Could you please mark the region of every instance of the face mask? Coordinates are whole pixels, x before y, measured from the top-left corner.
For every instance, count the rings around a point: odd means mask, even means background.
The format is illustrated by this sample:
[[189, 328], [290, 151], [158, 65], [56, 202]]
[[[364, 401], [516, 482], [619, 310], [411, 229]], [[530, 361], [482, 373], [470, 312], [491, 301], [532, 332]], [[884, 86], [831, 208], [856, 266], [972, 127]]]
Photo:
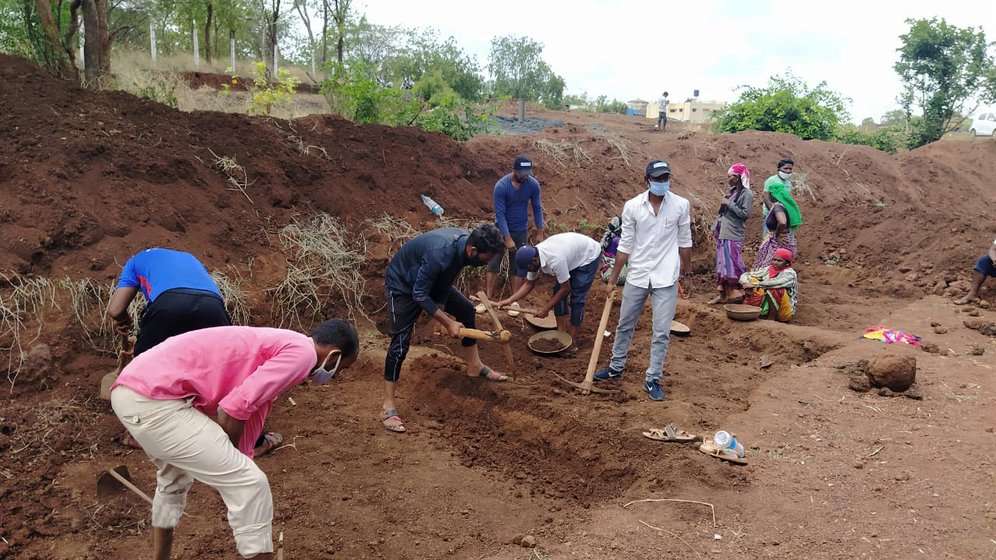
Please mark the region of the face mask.
[[792, 173], [788, 173], [780, 171], [778, 171], [777, 175], [778, 174], [779, 178], [783, 180], [783, 181], [787, 181], [791, 179]]
[[325, 384], [333, 378], [341, 362], [342, 355], [339, 351], [337, 360], [334, 366], [330, 369], [324, 369], [332, 353], [330, 352], [326, 357], [322, 364], [312, 372], [311, 377], [314, 382], [321, 385]]
[[660, 182], [650, 181], [649, 191], [656, 196], [662, 196], [666, 195], [669, 191], [670, 187], [670, 181], [666, 181]]

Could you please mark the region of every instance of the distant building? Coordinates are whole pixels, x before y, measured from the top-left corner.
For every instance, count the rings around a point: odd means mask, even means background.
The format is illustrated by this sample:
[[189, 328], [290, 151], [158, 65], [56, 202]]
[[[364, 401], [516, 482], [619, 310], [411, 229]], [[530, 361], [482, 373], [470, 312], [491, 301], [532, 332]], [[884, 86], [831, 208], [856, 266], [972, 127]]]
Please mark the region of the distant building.
[[635, 99], [629, 101], [627, 104], [627, 116], [643, 116], [647, 114], [649, 102], [641, 99]]
[[[708, 101], [688, 100], [684, 102], [679, 102], [669, 101], [668, 106], [668, 118], [683, 122], [696, 123], [705, 123], [712, 121], [711, 112], [726, 107], [726, 103], [715, 101]], [[656, 120], [658, 117], [658, 107], [656, 102], [650, 103], [646, 106], [646, 118]]]

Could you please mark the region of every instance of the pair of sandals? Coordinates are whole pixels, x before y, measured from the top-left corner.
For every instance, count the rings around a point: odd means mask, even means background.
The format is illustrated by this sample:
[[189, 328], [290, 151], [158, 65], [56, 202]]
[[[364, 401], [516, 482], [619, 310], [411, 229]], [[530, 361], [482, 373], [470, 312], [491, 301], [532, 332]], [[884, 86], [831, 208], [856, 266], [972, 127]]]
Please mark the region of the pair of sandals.
[[733, 449], [718, 447], [710, 436], [704, 439], [700, 436], [691, 434], [678, 428], [673, 424], [669, 424], [663, 428], [655, 428], [648, 431], [642, 432], [644, 436], [655, 441], [671, 443], [687, 443], [702, 442], [698, 449], [703, 453], [732, 463], [746, 465], [748, 459], [739, 457]]
[[[406, 429], [399, 415], [397, 409], [393, 409], [382, 410], [379, 417], [385, 428], [390, 431], [396, 433], [405, 433]], [[484, 378], [490, 381], [498, 382], [509, 381], [511, 377], [493, 370], [489, 366], [484, 366], [478, 375], [478, 377]]]

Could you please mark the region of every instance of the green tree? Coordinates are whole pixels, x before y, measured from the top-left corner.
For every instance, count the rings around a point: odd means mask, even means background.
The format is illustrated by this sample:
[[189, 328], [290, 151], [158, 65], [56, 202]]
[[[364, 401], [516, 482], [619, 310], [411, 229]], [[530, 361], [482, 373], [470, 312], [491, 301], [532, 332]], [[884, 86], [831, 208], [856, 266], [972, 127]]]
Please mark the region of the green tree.
[[903, 83], [903, 91], [899, 100], [908, 115], [912, 115], [915, 107], [923, 117], [911, 123], [909, 142], [911, 148], [938, 140], [947, 132], [957, 129], [964, 119], [963, 115], [971, 114], [980, 103], [990, 103], [996, 100], [996, 65], [991, 54], [982, 28], [960, 28], [950, 25], [943, 19], [906, 20], [910, 27], [909, 32], [900, 36], [903, 45], [898, 49], [899, 59], [894, 66]]
[[566, 85], [562, 77], [554, 73], [547, 63], [542, 58], [543, 45], [526, 37], [510, 36], [492, 38], [488, 69], [493, 79], [493, 94], [497, 96], [507, 96], [540, 101], [551, 107], [560, 107], [563, 103], [563, 92]]
[[836, 92], [829, 89], [825, 81], [811, 89], [799, 78], [790, 73], [784, 77], [771, 77], [766, 87], [743, 86], [739, 99], [728, 107], [714, 112], [714, 130], [721, 132], [737, 132], [747, 130], [776, 131], [792, 134], [805, 139], [815, 139], [830, 140], [834, 138], [841, 123], [847, 120], [846, 99]]
[[401, 83], [406, 78], [416, 82], [430, 74], [437, 73], [451, 89], [464, 99], [477, 102], [483, 98], [484, 90], [484, 80], [476, 60], [459, 47], [452, 36], [442, 41], [435, 30], [430, 29], [423, 31], [411, 30], [404, 32], [404, 46], [398, 49], [384, 61], [383, 68], [386, 77], [396, 83]]

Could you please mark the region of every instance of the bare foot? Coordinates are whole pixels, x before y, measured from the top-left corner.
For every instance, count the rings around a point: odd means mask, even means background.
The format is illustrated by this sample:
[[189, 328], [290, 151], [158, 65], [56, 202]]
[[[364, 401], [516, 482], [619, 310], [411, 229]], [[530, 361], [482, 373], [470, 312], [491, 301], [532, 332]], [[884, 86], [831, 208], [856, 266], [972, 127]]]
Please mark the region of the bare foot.
[[981, 300], [975, 296], [966, 296], [953, 302], [956, 305], [965, 305], [970, 303], [974, 304], [979, 302]]

